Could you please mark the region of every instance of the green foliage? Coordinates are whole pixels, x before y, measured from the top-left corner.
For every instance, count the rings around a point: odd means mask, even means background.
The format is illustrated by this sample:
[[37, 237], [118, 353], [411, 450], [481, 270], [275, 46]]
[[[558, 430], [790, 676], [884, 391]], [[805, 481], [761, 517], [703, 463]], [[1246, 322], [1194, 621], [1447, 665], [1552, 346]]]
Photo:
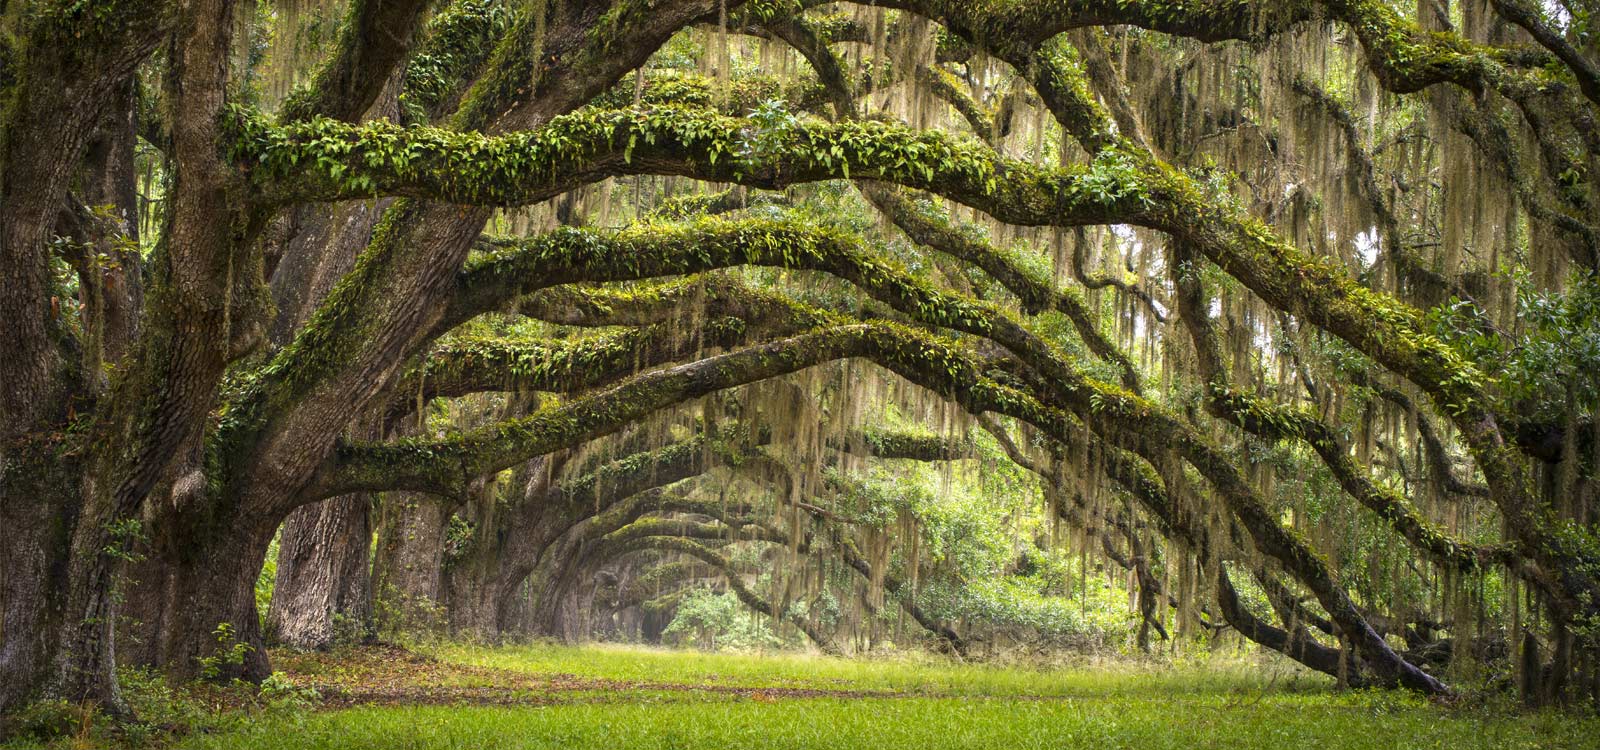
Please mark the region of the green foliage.
[[470, 73], [479, 69], [493, 51], [495, 43], [512, 25], [517, 11], [502, 0], [463, 0], [452, 3], [429, 22], [425, 41], [407, 64], [400, 104], [408, 122], [431, 123], [436, 112], [451, 96], [465, 87]]
[[1500, 383], [1505, 397], [1515, 403], [1535, 403], [1543, 412], [1540, 417], [1556, 416], [1576, 410], [1588, 410], [1592, 415], [1600, 401], [1600, 380], [1590, 376], [1600, 371], [1600, 276], [1590, 273], [1574, 276], [1564, 292], [1541, 291], [1526, 277], [1519, 279], [1518, 292], [1519, 318], [1524, 325], [1523, 333], [1511, 348]]
[[384, 122], [351, 125], [323, 118], [277, 126], [245, 108], [231, 108], [226, 119], [230, 157], [250, 169], [253, 182], [268, 195], [290, 193], [332, 199], [394, 194], [425, 196], [460, 203], [491, 206], [512, 205], [537, 199], [601, 162], [631, 166], [640, 158], [682, 160], [704, 179], [759, 182], [869, 176], [913, 186], [960, 192], [972, 199], [1026, 201], [1037, 211], [1052, 203], [1063, 213], [1143, 212], [1150, 204], [1145, 177], [1128, 154], [1108, 151], [1088, 168], [1044, 169], [1028, 163], [1003, 159], [981, 144], [935, 132], [922, 132], [879, 122], [823, 123], [792, 117], [782, 105], [767, 104], [756, 118], [729, 118], [708, 110], [669, 106], [614, 110], [585, 110], [559, 117], [537, 130], [494, 137], [427, 127], [400, 127]]
[[[219, 693], [208, 694], [193, 685], [177, 685], [157, 671], [149, 668], [123, 668], [118, 671], [119, 687], [136, 720], [118, 726], [118, 745], [133, 748], [169, 746], [177, 736], [191, 733], [235, 730], [244, 725], [250, 714], [234, 710], [256, 706], [257, 687], [243, 683], [237, 683], [221, 688]], [[308, 708], [310, 704], [300, 704], [295, 710]], [[282, 682], [282, 676], [275, 673], [273, 677]]]
[[1517, 286], [1517, 318], [1521, 324], [1514, 336], [1503, 336], [1486, 326], [1477, 304], [1456, 299], [1429, 311], [1428, 322], [1437, 335], [1472, 359], [1494, 368], [1487, 373], [1503, 409], [1539, 420], [1558, 419], [1569, 413], [1594, 412], [1600, 404], [1600, 381], [1586, 375], [1600, 371], [1600, 278], [1591, 273], [1574, 275], [1562, 292], [1538, 288], [1525, 272], [1514, 279]]
[[442, 553], [443, 565], [448, 568], [467, 556], [477, 542], [475, 535], [476, 531], [474, 524], [458, 515], [452, 515], [446, 527]]
[[102, 553], [126, 562], [137, 562], [141, 557], [136, 551], [138, 545], [146, 539], [141, 521], [135, 517], [110, 521], [107, 525], [107, 543], [102, 549]]
[[709, 651], [722, 650], [742, 651], [767, 649], [784, 645], [784, 640], [771, 631], [769, 618], [759, 617], [748, 610], [731, 591], [716, 593], [708, 589], [699, 588], [691, 591], [679, 600], [673, 619], [662, 634], [666, 642], [678, 645], [687, 645]]
[[317, 705], [321, 697], [315, 688], [298, 685], [283, 672], [274, 672], [261, 682], [255, 697], [258, 705], [269, 712], [292, 714], [312, 709]]
[[231, 623], [224, 622], [218, 624], [212, 633], [216, 646], [211, 654], [197, 657], [202, 679], [213, 680], [218, 678], [227, 670], [242, 666], [246, 658], [255, 648], [248, 643], [238, 640], [235, 626]]
[[241, 731], [257, 721], [285, 721], [294, 724], [321, 701], [316, 690], [298, 685], [282, 672], [273, 673], [259, 686], [236, 680], [226, 684], [176, 683], [156, 670], [144, 667], [122, 667], [117, 670], [117, 684], [131, 716], [127, 721], [111, 721], [94, 706], [56, 699], [37, 702], [0, 722], [0, 736], [9, 731], [13, 740], [0, 743], [5, 750], [32, 748], [140, 750], [171, 747], [187, 736]]
[[269, 610], [276, 580], [279, 549], [279, 536], [275, 534], [263, 563], [262, 570], [258, 573], [254, 587], [256, 609], [264, 627], [266, 615]]
[[1135, 206], [1146, 208], [1153, 204], [1145, 189], [1140, 162], [1134, 155], [1120, 150], [1108, 149], [1097, 154], [1091, 164], [1091, 168], [1072, 182], [1069, 191], [1070, 195], [1089, 204], [1108, 206]]
[[14, 713], [5, 717], [0, 726], [8, 733], [18, 738], [36, 741], [46, 741], [70, 736], [87, 722], [92, 723], [92, 718], [85, 716], [82, 707], [60, 698], [38, 700], [26, 705]]

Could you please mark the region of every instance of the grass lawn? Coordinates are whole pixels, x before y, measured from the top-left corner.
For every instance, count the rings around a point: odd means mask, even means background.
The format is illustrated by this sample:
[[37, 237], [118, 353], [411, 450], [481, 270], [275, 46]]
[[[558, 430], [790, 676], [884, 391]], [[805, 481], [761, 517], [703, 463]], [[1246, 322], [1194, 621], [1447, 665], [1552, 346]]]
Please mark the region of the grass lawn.
[[[1255, 664], [1152, 665], [1123, 662], [1046, 670], [959, 665], [941, 660], [849, 660], [799, 656], [743, 656], [608, 646], [522, 646], [497, 649], [444, 646], [424, 655], [393, 648], [364, 648], [330, 654], [277, 654], [275, 664], [298, 686], [318, 689], [320, 700], [287, 708], [224, 708], [188, 736], [155, 738], [156, 747], [221, 748], [471, 748], [730, 748], [768, 750], [787, 748], [1094, 748], [1183, 748], [1315, 748], [1582, 748], [1600, 750], [1600, 718], [1563, 713], [1516, 713], [1479, 704], [1442, 705], [1400, 692], [1338, 692], [1323, 678]], [[66, 739], [50, 747], [98, 747]]]
[[[1158, 667], [1127, 661], [1108, 662], [1103, 668], [1033, 669], [961, 664], [937, 657], [912, 657], [886, 660], [830, 658], [786, 653], [764, 654], [701, 653], [611, 645], [564, 646], [539, 645], [501, 648], [447, 646], [434, 653], [447, 662], [530, 673], [561, 674], [604, 680], [722, 685], [761, 688], [834, 689], [942, 696], [1076, 696], [1161, 692], [1178, 687], [1214, 692], [1264, 687], [1269, 678], [1255, 665], [1219, 662], [1201, 667]], [[1310, 678], [1310, 684], [1322, 689], [1328, 682], [1319, 676]]]
[[627, 704], [580, 704], [518, 708], [448, 707], [364, 708], [318, 715], [300, 722], [265, 722], [232, 734], [199, 738], [183, 746], [196, 748], [737, 748], [741, 750], [775, 750], [781, 748], [1079, 748], [1144, 750], [1214, 748], [1503, 748], [1595, 748], [1595, 725], [1582, 728], [1551, 719], [1480, 720], [1442, 717], [1425, 709], [1375, 711], [1336, 704], [1281, 712], [1271, 706], [1227, 707], [1201, 702], [1168, 702], [1157, 699], [1067, 699], [1049, 702], [967, 698], [831, 699], [808, 700], [679, 702], [646, 700]]
[[316, 685], [335, 709], [263, 718], [229, 732], [189, 737], [178, 745], [185, 748], [600, 748], [737, 748], [744, 750], [795, 748], [1037, 748], [1066, 749], [1341, 748], [1575, 748], [1600, 749], [1600, 720], [1553, 713], [1525, 715], [1437, 705], [1400, 693], [1333, 693], [1323, 681], [1220, 667], [1087, 667], [1042, 671], [909, 662], [851, 661], [809, 657], [713, 655], [613, 647], [534, 646], [499, 649], [445, 647], [429, 659], [390, 650], [329, 656], [283, 656], [278, 663], [299, 683]]

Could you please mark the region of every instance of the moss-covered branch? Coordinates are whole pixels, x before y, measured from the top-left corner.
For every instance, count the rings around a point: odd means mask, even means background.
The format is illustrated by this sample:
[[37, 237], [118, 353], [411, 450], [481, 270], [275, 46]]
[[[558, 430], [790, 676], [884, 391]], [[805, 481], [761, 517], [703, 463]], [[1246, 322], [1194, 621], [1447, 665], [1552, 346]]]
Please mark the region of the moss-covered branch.
[[963, 438], [951, 438], [934, 434], [874, 429], [866, 429], [857, 436], [847, 437], [840, 448], [853, 452], [861, 452], [878, 458], [911, 460], [932, 462], [958, 460], [973, 457], [973, 445], [970, 440]]
[[[1041, 376], [1036, 386], [1050, 399], [1068, 406], [1108, 440], [1157, 460], [1173, 449], [1211, 480], [1232, 512], [1239, 517], [1263, 551], [1280, 561], [1313, 591], [1353, 637], [1363, 638], [1361, 652], [1386, 677], [1428, 690], [1439, 690], [1437, 683], [1397, 657], [1368, 626], [1323, 562], [1304, 542], [1285, 531], [1221, 450], [1182, 420], [1138, 396], [1088, 379], [1057, 350], [996, 308], [918, 285], [900, 272], [858, 252], [844, 236], [769, 223], [745, 222], [704, 222], [690, 229], [698, 236], [696, 258], [662, 257], [663, 251], [650, 248], [663, 237], [650, 237], [648, 242], [622, 243], [634, 273], [661, 274], [680, 267], [680, 263], [761, 262], [827, 270], [921, 321], [989, 338], [1007, 347]], [[467, 272], [470, 276], [512, 266], [564, 273], [562, 258], [573, 255], [545, 239], [518, 253], [491, 260]], [[601, 272], [618, 246], [604, 248], [592, 242], [565, 243], [582, 250], [582, 260]], [[672, 241], [673, 249], [685, 243]]]
[[424, 129], [354, 128], [321, 121], [308, 131], [254, 127], [246, 137], [260, 170], [286, 174], [299, 163], [302, 182], [319, 183], [336, 195], [421, 191], [464, 202], [512, 203], [552, 195], [567, 185], [625, 171], [679, 174], [772, 187], [799, 181], [851, 176], [881, 179], [937, 192], [1018, 224], [1070, 226], [1123, 221], [1159, 229], [1186, 240], [1277, 308], [1297, 312], [1430, 391], [1482, 451], [1490, 451], [1496, 423], [1477, 368], [1425, 329], [1416, 310], [1359, 285], [1333, 263], [1311, 257], [1204, 192], [1186, 175], [1134, 154], [1110, 148], [1090, 166], [1055, 170], [1003, 159], [981, 146], [876, 123], [814, 124], [801, 121], [770, 129], [751, 122], [683, 109], [583, 114], [535, 132], [491, 139]]
[[282, 115], [285, 120], [300, 120], [319, 115], [338, 120], [355, 121], [376, 101], [391, 76], [407, 55], [416, 32], [430, 3], [426, 0], [356, 0], [351, 3], [333, 53], [320, 69], [311, 85], [285, 104]]
[[[1424, 388], [1462, 429], [1480, 465], [1520, 527], [1530, 529], [1538, 525], [1517, 506], [1527, 505], [1525, 473], [1516, 458], [1506, 454], [1498, 416], [1483, 389], [1482, 376], [1472, 364], [1424, 329], [1416, 310], [1356, 283], [1337, 265], [1308, 256], [1221, 199], [1209, 199], [1196, 182], [1145, 152], [1136, 157], [1141, 181], [1155, 204], [1148, 221], [1132, 218], [1131, 222], [1165, 231], [1196, 248], [1279, 310], [1301, 315]], [[1132, 3], [1127, 9], [1040, 1], [997, 9], [928, 0], [882, 3], [935, 17], [956, 33], [992, 51], [1021, 70], [1033, 70], [1036, 90], [1058, 120], [1089, 150], [1116, 148], [1097, 135], [1105, 120], [1069, 59], [1047, 54], [1039, 43], [1016, 43], [1022, 30], [1036, 24], [1059, 29], [1105, 24], [1105, 18], [1208, 40], [1207, 33], [1230, 39], [1272, 35], [1324, 13], [1349, 23], [1363, 41], [1378, 77], [1398, 93], [1449, 80], [1480, 91], [1486, 76], [1499, 81], [1504, 70], [1492, 50], [1479, 49], [1448, 35], [1426, 35], [1381, 3], [1359, 0], [1287, 6], [1253, 13], [1246, 3], [1214, 3], [1161, 9], [1160, 18], [1140, 15], [1158, 7], [1152, 3]]]
[[[752, 330], [821, 325], [837, 317], [798, 302], [784, 294], [754, 288], [732, 276], [707, 273], [650, 285], [636, 285], [625, 290], [574, 284], [546, 287], [543, 280], [533, 279], [524, 284], [507, 277], [496, 284], [487, 279], [461, 276], [458, 296], [434, 330], [434, 338], [482, 313], [505, 309], [536, 319], [560, 325], [581, 327], [679, 325], [704, 319], [735, 318]], [[528, 241], [502, 240], [494, 243], [495, 253], [507, 254]]]
[[[1137, 391], [1139, 387], [1137, 371], [1129, 359], [1102, 334], [1087, 305], [1079, 297], [1029, 273], [1007, 255], [982, 240], [951, 226], [944, 220], [919, 209], [910, 199], [889, 185], [868, 180], [856, 180], [860, 191], [872, 204], [916, 242], [980, 267], [1021, 299], [1025, 309], [1035, 313], [1052, 307], [1066, 314], [1091, 351], [1122, 369], [1124, 385]], [[853, 119], [858, 111], [852, 86], [843, 74], [840, 60], [828, 47], [824, 37], [806, 24], [792, 19], [774, 27], [774, 31], [808, 60], [834, 100], [840, 118]], [[925, 84], [931, 85], [973, 121], [974, 130], [987, 130], [985, 141], [993, 145], [994, 127], [992, 118], [985, 129], [974, 101], [962, 97], [961, 83], [944, 70], [927, 70]]]
[[681, 518], [667, 518], [647, 517], [632, 522], [597, 539], [596, 543], [600, 549], [613, 554], [621, 550], [637, 549], [650, 537], [667, 537], [680, 539], [737, 542], [743, 541], [750, 542], [755, 541], [786, 545], [790, 542], [786, 534], [776, 533], [756, 523], [741, 523], [735, 518], [732, 523], [711, 523]]
[[502, 38], [511, 28], [515, 19], [515, 12], [495, 0], [458, 0], [433, 15], [426, 26], [421, 43], [405, 65], [402, 81], [404, 94], [401, 100], [402, 116], [407, 122], [435, 123], [455, 109], [473, 81], [480, 77]]
[[[1080, 442], [1086, 438], [1100, 457], [1099, 469], [1155, 521], [1163, 534], [1192, 550], [1202, 559], [1216, 559], [1216, 594], [1223, 620], [1251, 641], [1282, 654], [1306, 666], [1356, 685], [1363, 683], [1358, 666], [1338, 651], [1322, 646], [1296, 623], [1287, 624], [1293, 632], [1278, 628], [1256, 616], [1238, 600], [1223, 563], [1230, 540], [1213, 538], [1210, 528], [1191, 511], [1186, 512], [1149, 465], [1130, 452], [1114, 447], [1091, 435], [1079, 435]], [[1061, 496], [1068, 491], [1059, 485], [1059, 473], [1036, 464], [1011, 446], [1005, 449], [1013, 460], [1037, 473], [1056, 496], [1053, 503], [1056, 513], [1069, 522], [1085, 520], [1080, 516], [1088, 511], [1088, 500], [1079, 493], [1070, 493], [1070, 500]], [[1104, 520], [1124, 534], [1132, 546], [1137, 544], [1137, 527], [1124, 518], [1109, 514]], [[1147, 573], [1138, 573], [1144, 593], [1159, 592], [1160, 582], [1146, 580]], [[1115, 560], [1120, 557], [1106, 534], [1099, 534], [1109, 557]], [[1058, 438], [1058, 449], [1075, 448], [1080, 452], [1089, 447]], [[1139, 571], [1138, 560], [1125, 560], [1123, 567]], [[1176, 608], [1184, 604], [1168, 592], [1168, 603]], [[1006, 433], [995, 423], [988, 428], [999, 437]]]
[[[992, 244], [954, 226], [942, 218], [920, 208], [901, 192], [886, 184], [863, 181], [859, 184], [863, 194], [913, 241], [979, 267], [1020, 299], [1024, 310], [1032, 314], [1052, 309], [1065, 314], [1090, 351], [1121, 370], [1123, 386], [1135, 391], [1140, 390], [1140, 379], [1136, 366], [1100, 329], [1099, 323], [1085, 300], [1072, 289], [1057, 287], [1054, 283], [1031, 272]], [[1165, 317], [1150, 300], [1149, 309], [1162, 321]]]
[[692, 329], [664, 322], [619, 332], [578, 337], [558, 342], [485, 336], [456, 336], [445, 339], [422, 356], [422, 361], [396, 382], [393, 391], [399, 400], [427, 399], [490, 391], [544, 391], [572, 393], [608, 384], [641, 371], [692, 358], [707, 349], [728, 348], [784, 337], [815, 326], [824, 316], [752, 321], [713, 312], [700, 319]]
[[587, 111], [557, 118], [541, 129], [498, 136], [378, 123], [353, 126], [322, 119], [276, 127], [241, 110], [232, 117], [233, 157], [248, 169], [267, 202], [364, 198], [385, 195], [421, 197], [468, 205], [503, 206], [535, 203], [580, 185], [622, 174], [678, 175], [771, 188], [835, 178], [868, 177], [939, 192], [1018, 224], [1097, 224], [1137, 217], [1148, 202], [1125, 162], [1116, 160], [1059, 170], [1003, 159], [982, 144], [882, 123], [854, 122], [830, 125], [799, 119], [732, 118], [693, 108], [657, 108]]
[[917, 68], [914, 74], [918, 83], [935, 96], [955, 109], [969, 125], [975, 135], [986, 143], [995, 145], [1001, 128], [996, 114], [971, 95], [965, 82], [945, 68], [936, 65]]
[[921, 365], [924, 361], [913, 347], [920, 336], [895, 341], [896, 328], [864, 325], [829, 329], [641, 375], [610, 390], [544, 408], [529, 417], [495, 425], [444, 441], [411, 440], [383, 445], [343, 447], [323, 470], [312, 496], [342, 495], [361, 487], [437, 491], [441, 488], [464, 488], [472, 478], [503, 469], [522, 461], [607, 434], [660, 409], [724, 389], [781, 375], [836, 359], [872, 353]]
[[1475, 92], [1490, 88], [1541, 60], [1522, 49], [1476, 45], [1453, 33], [1425, 31], [1380, 0], [1310, 0], [1265, 4], [1235, 0], [1202, 0], [1198, 2], [1171, 2], [1167, 0], [1114, 1], [1031, 0], [1002, 4], [961, 2], [957, 0], [864, 0], [864, 4], [904, 9], [938, 21], [964, 39], [989, 49], [1004, 60], [1017, 51], [1034, 49], [1055, 36], [1073, 29], [1126, 25], [1205, 42], [1238, 41], [1262, 42], [1308, 24], [1332, 20], [1345, 25], [1362, 44], [1369, 70], [1393, 93], [1412, 93], [1444, 82]]

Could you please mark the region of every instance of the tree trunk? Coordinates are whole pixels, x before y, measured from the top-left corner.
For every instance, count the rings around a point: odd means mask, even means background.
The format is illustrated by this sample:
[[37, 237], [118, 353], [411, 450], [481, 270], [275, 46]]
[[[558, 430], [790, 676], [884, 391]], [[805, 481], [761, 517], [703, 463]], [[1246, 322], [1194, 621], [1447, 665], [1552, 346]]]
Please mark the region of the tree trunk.
[[441, 588], [451, 634], [479, 641], [493, 641], [496, 635], [495, 594], [492, 582], [496, 567], [505, 563], [501, 550], [502, 540], [516, 533], [515, 525], [502, 516], [495, 492], [480, 489], [458, 514], [472, 525], [472, 534], [464, 549], [446, 562], [441, 575]]
[[580, 570], [583, 557], [583, 540], [587, 539], [583, 526], [578, 526], [547, 547], [539, 562], [531, 621], [532, 635], [552, 638], [573, 643], [581, 629], [577, 623], [576, 604], [581, 581]]
[[27, 59], [8, 61], [7, 105], [0, 127], [0, 291], [0, 499], [0, 561], [0, 714], [46, 692], [70, 698], [116, 696], [109, 667], [87, 669], [100, 675], [82, 695], [68, 681], [60, 638], [68, 631], [64, 615], [72, 582], [71, 539], [83, 506], [82, 461], [61, 456], [69, 446], [62, 443], [73, 396], [83, 395], [83, 373], [76, 367], [52, 277], [49, 238], [63, 209], [71, 205], [67, 194], [104, 105], [132, 72], [110, 65], [103, 70], [93, 54], [56, 47], [29, 49]]
[[371, 544], [370, 499], [367, 495], [346, 495], [296, 509], [287, 519], [280, 534], [277, 575], [267, 619], [266, 633], [270, 641], [300, 649], [322, 649], [371, 637], [372, 602], [368, 552]]
[[258, 681], [271, 674], [253, 589], [278, 523], [253, 519], [229, 524], [225, 532], [166, 534], [152, 540], [152, 555], [133, 566], [128, 578], [131, 588], [118, 618], [125, 633], [117, 642], [122, 649], [120, 663], [158, 668], [177, 678], [242, 679]]
[[497, 640], [503, 628], [510, 629], [516, 619], [517, 599], [522, 583], [533, 570], [554, 534], [565, 528], [567, 522], [563, 514], [551, 512], [547, 495], [552, 479], [565, 461], [565, 454], [538, 457], [520, 466], [508, 491], [513, 496], [509, 509], [493, 495], [484, 495], [471, 511], [475, 527], [470, 547], [446, 572], [446, 592], [452, 631], [483, 640]]
[[[166, 635], [167, 671], [175, 676], [213, 679], [234, 677], [258, 683], [271, 673], [254, 595], [254, 584], [265, 558], [273, 534], [270, 526], [242, 535], [233, 544], [226, 540], [212, 546], [205, 555], [178, 569], [179, 613]], [[229, 651], [241, 645], [245, 650], [235, 658], [229, 656]]]
[[377, 542], [372, 573], [375, 621], [378, 632], [408, 634], [443, 630], [441, 581], [446, 525], [452, 511], [443, 499], [421, 494], [400, 492], [384, 494], [378, 504]]
[[0, 550], [0, 650], [0, 715], [18, 706], [48, 687], [61, 622], [66, 563], [77, 507], [76, 464], [64, 464], [51, 455], [51, 445], [0, 451]]
[[105, 364], [116, 363], [129, 353], [138, 336], [144, 297], [143, 263], [138, 246], [139, 215], [135, 155], [134, 88], [131, 82], [116, 94], [114, 105], [109, 107], [85, 153], [81, 206], [71, 206], [68, 210], [87, 215], [73, 216], [74, 230], [85, 254], [72, 259], [79, 277], [84, 331], [85, 381], [93, 393], [103, 392]]

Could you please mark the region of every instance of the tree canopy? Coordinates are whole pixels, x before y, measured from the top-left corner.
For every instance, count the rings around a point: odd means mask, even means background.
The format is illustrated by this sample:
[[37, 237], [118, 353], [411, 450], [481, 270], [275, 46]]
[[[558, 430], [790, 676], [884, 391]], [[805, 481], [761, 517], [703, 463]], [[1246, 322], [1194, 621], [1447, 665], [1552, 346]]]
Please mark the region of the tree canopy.
[[[180, 676], [266, 677], [266, 640], [325, 646], [342, 627], [435, 621], [480, 637], [594, 635], [596, 611], [629, 611], [657, 636], [702, 639], [732, 601], [773, 623], [750, 639], [800, 634], [824, 652], [857, 651], [908, 629], [957, 654], [994, 640], [1119, 629], [1150, 637], [1236, 636], [1347, 683], [1447, 694], [1483, 664], [1532, 702], [1600, 698], [1600, 61], [1587, 2], [1206, 0], [859, 0], [193, 0], [29, 1], [4, 8], [0, 318], [0, 710], [45, 694], [119, 707], [117, 663], [155, 665]], [[1100, 622], [1061, 598], [1091, 596], [1126, 597], [1131, 619]]]

